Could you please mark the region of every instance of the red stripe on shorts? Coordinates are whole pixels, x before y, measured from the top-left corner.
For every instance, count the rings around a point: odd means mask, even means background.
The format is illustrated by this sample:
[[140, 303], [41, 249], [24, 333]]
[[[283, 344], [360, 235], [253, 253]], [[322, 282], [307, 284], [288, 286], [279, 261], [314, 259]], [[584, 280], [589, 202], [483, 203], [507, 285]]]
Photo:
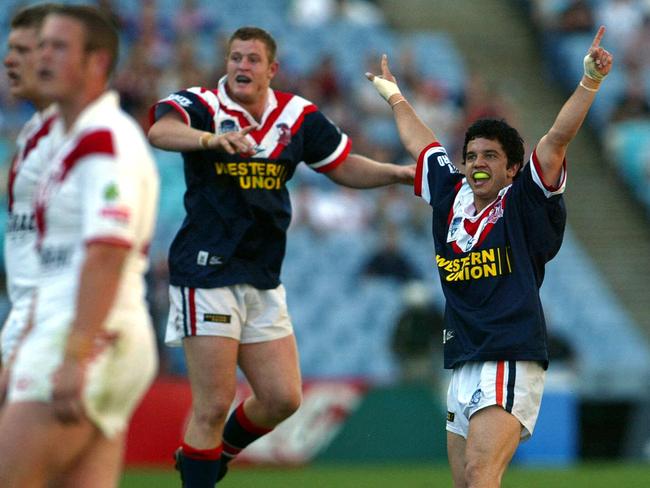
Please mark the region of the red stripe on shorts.
[[495, 388], [496, 390], [496, 403], [501, 406], [505, 405], [503, 404], [503, 388], [504, 382], [505, 368], [504, 361], [497, 361], [496, 384]]
[[195, 294], [196, 288], [190, 288], [188, 296], [189, 308], [190, 332], [191, 336], [197, 336], [196, 317], [196, 313]]

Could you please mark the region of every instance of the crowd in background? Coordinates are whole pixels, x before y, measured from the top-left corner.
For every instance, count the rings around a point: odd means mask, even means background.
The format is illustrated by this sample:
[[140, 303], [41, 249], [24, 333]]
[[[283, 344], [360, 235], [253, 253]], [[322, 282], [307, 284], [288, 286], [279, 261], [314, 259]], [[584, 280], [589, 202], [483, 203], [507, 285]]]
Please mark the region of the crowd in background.
[[[608, 83], [608, 89], [603, 100], [597, 100], [596, 115], [591, 120], [592, 125], [603, 136], [604, 146], [612, 163], [618, 168], [623, 179], [650, 214], [650, 0], [529, 0], [530, 11], [535, 24], [539, 30], [549, 59], [574, 57], [571, 46], [587, 39], [595, 32], [599, 25], [607, 25], [607, 46], [616, 58], [617, 67]], [[568, 87], [575, 86], [575, 73], [564, 68], [564, 62], [552, 69], [556, 77]], [[566, 66], [576, 65], [575, 59], [570, 59]]]
[[[120, 63], [113, 85], [120, 93], [122, 105], [147, 130], [149, 122], [149, 109], [154, 102], [184, 86], [213, 87], [224, 72], [224, 44], [231, 32], [218, 9], [206, 8], [204, 1], [184, 0], [172, 10], [169, 2], [142, 0], [139, 9], [123, 10], [110, 0], [99, 0], [99, 4], [109, 11], [120, 27], [123, 43]], [[421, 278], [404, 261], [410, 258], [400, 242], [401, 235], [408, 233], [429, 238], [429, 208], [407, 188], [395, 187], [369, 192], [358, 192], [335, 186], [327, 179], [303, 167], [289, 184], [294, 186], [292, 199], [294, 210], [293, 229], [301, 229], [317, 236], [337, 232], [380, 235], [378, 248], [367, 256], [368, 268], [352, 272], [391, 275], [406, 282]], [[364, 71], [379, 72], [379, 53], [369, 45], [364, 51], [365, 64], [358, 65], [358, 78], [353, 78], [341, 69], [333, 53], [314, 51], [310, 69], [298, 69], [294, 60], [286, 53], [292, 50], [280, 41], [279, 48], [280, 71], [273, 84], [274, 88], [297, 93], [312, 101], [351, 137], [354, 151], [381, 161], [407, 163], [407, 157], [400, 144], [387, 106], [363, 76]], [[530, 3], [537, 26], [552, 39], [559, 32], [568, 36], [578, 32], [593, 36], [601, 17], [608, 18], [608, 43], [625, 69], [625, 86], [616, 105], [600, 129], [604, 131], [615, 124], [628, 119], [650, 121], [650, 1], [618, 0], [592, 2], [584, 0], [549, 1], [538, 0]], [[465, 128], [469, 122], [482, 117], [504, 118], [517, 126], [517, 115], [506, 97], [475, 73], [467, 73], [459, 86], [453, 86], [423, 74], [413, 52], [405, 44], [396, 51], [390, 61], [401, 87], [427, 125], [434, 128], [450, 153], [457, 158]], [[286, 9], [287, 24], [309, 28], [325, 27], [340, 22], [389, 29], [379, 9], [370, 1], [313, 0], [279, 1]], [[16, 133], [32, 112], [32, 108], [10, 98], [6, 78], [2, 75], [0, 83], [0, 158], [3, 162], [2, 179], [6, 175]], [[150, 301], [156, 324], [161, 328], [167, 313], [167, 272], [164, 251], [154, 256], [150, 273]], [[165, 250], [175, 230], [176, 221], [157, 234], [159, 242], [152, 247]], [[182, 191], [182, 187], [166, 188], [163, 176], [160, 221], [165, 221], [164, 205], [171, 192]], [[167, 171], [162, 165], [181, 164], [180, 158], [171, 160], [158, 161], [161, 171]], [[650, 158], [646, 158], [646, 186], [650, 189]], [[7, 184], [2, 180], [0, 187], [4, 193]], [[309, 50], [311, 45], [303, 45], [300, 49]]]

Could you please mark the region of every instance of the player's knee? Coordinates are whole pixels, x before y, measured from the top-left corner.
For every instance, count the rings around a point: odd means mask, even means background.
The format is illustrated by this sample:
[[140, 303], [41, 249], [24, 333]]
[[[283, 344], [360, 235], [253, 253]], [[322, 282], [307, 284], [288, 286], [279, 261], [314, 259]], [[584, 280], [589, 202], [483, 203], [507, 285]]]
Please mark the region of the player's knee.
[[289, 394], [283, 395], [267, 402], [266, 407], [268, 417], [277, 423], [278, 423], [286, 419], [296, 412], [300, 406], [302, 399], [301, 393], [299, 391]]
[[193, 416], [196, 423], [203, 428], [209, 430], [215, 430], [220, 428], [225, 422], [228, 415], [231, 404], [230, 401], [216, 400], [211, 403], [193, 406]]
[[489, 482], [489, 475], [490, 475], [488, 467], [482, 460], [476, 459], [470, 460], [466, 462], [464, 473], [467, 488], [477, 488], [485, 486], [492, 486]]

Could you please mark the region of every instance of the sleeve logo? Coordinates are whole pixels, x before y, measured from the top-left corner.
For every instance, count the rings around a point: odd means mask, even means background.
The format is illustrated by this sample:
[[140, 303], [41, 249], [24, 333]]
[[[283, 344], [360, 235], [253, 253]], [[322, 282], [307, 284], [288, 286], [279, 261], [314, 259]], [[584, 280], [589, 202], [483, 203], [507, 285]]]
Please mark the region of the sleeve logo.
[[188, 98], [184, 96], [177, 94], [173, 94], [168, 97], [168, 100], [174, 101], [183, 107], [188, 107], [192, 105], [192, 101]]

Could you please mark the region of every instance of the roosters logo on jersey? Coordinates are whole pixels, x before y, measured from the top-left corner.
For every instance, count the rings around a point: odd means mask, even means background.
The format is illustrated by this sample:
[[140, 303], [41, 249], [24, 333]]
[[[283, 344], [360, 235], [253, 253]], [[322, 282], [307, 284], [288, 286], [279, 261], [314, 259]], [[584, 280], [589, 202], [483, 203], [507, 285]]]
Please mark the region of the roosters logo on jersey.
[[279, 134], [278, 139], [278, 144], [286, 146], [290, 144], [291, 140], [291, 131], [287, 123], [280, 123], [276, 125]]

